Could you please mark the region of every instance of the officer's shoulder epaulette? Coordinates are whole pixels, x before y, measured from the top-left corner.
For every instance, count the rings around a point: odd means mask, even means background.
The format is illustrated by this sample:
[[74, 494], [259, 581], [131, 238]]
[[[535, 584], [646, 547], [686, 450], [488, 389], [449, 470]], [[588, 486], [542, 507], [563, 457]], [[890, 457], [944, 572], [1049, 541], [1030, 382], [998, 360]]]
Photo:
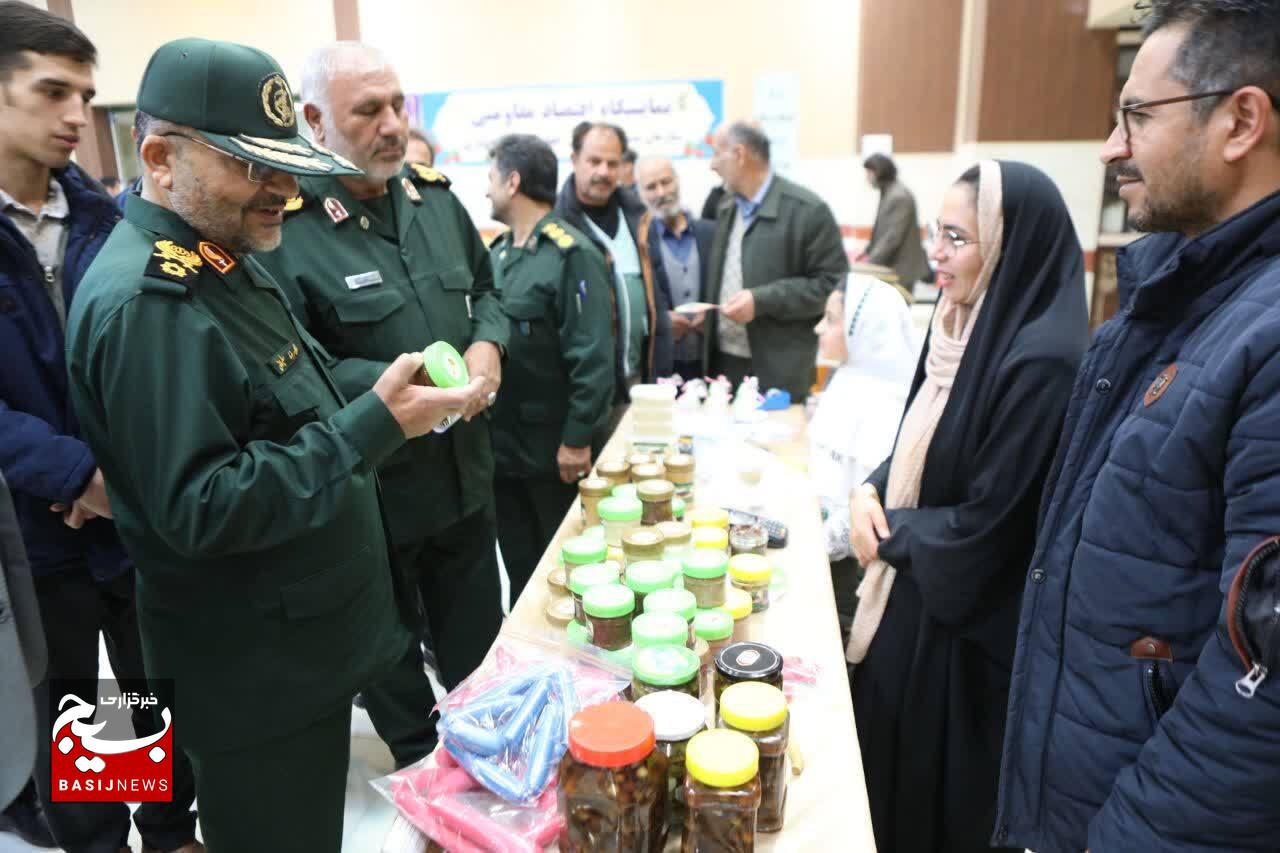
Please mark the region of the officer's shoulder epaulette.
[[167, 239], [162, 239], [155, 242], [145, 270], [140, 289], [145, 292], [185, 297], [190, 295], [189, 285], [200, 275], [205, 260], [196, 252]]
[[577, 240], [557, 222], [552, 221], [543, 225], [541, 232], [548, 240], [559, 248], [562, 252], [566, 254], [573, 250], [578, 244]]
[[426, 186], [435, 186], [442, 189], [448, 189], [451, 185], [450, 179], [441, 172], [433, 168], [417, 163], [412, 163], [408, 165], [415, 183]]
[[297, 214], [305, 208], [311, 200], [306, 194], [300, 191], [299, 195], [289, 199], [285, 204], [283, 210], [283, 215], [287, 218]]

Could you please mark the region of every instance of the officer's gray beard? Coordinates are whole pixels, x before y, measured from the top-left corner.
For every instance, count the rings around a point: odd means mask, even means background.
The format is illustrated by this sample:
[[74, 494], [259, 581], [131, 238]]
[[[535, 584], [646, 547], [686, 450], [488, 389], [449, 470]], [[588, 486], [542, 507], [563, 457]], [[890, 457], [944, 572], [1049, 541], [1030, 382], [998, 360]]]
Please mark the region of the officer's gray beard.
[[[380, 161], [373, 161], [372, 157], [365, 157], [355, 150], [355, 146], [326, 118], [325, 123], [325, 146], [352, 162], [365, 173], [363, 179], [370, 184], [384, 184], [402, 171], [405, 161], [405, 144], [400, 144], [401, 156], [393, 165]], [[381, 147], [374, 152], [375, 156], [381, 149]]]
[[277, 228], [258, 236], [249, 231], [245, 220], [250, 208], [225, 201], [213, 195], [199, 178], [188, 173], [175, 179], [174, 186], [169, 192], [169, 202], [172, 209], [198, 233], [208, 240], [236, 253], [268, 252], [278, 247], [281, 241], [282, 229]]

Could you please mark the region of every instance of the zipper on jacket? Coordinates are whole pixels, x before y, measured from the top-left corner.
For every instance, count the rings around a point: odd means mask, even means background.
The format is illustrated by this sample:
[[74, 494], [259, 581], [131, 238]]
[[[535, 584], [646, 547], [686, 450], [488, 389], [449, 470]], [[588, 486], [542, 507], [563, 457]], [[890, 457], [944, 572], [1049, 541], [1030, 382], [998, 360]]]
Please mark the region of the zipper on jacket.
[[1146, 661], [1144, 668], [1144, 679], [1148, 700], [1157, 722], [1168, 710], [1171, 704], [1168, 699], [1161, 674], [1158, 661]]
[[1235, 689], [1240, 696], [1247, 699], [1252, 698], [1261, 684], [1268, 677], [1268, 668], [1255, 662], [1249, 672], [1235, 682]]
[[1247, 636], [1239, 626], [1243, 626], [1248, 587], [1253, 574], [1261, 563], [1280, 550], [1280, 537], [1272, 537], [1256, 547], [1246, 560], [1233, 582], [1229, 595], [1234, 593], [1236, 600], [1229, 616], [1228, 633], [1247, 670], [1246, 674], [1235, 682], [1235, 689], [1242, 698], [1252, 698], [1269, 673], [1268, 667], [1259, 662], [1260, 650], [1252, 648]]

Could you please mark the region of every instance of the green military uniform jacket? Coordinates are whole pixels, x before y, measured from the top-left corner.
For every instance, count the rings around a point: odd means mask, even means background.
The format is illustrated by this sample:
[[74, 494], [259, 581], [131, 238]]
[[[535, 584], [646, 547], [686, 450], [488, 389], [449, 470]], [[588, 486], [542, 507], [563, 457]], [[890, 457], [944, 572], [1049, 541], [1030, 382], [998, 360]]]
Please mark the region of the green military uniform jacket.
[[386, 534], [379, 506], [375, 468], [405, 442], [403, 431], [372, 390], [347, 403], [323, 366], [327, 354], [295, 323], [274, 283], [251, 256], [238, 257], [203, 239], [174, 213], [135, 196], [128, 199], [126, 213], [87, 272], [68, 320], [67, 345], [71, 394], [79, 420], [105, 478], [117, 529], [136, 565], [139, 623], [148, 675], [176, 681], [175, 733], [190, 747], [242, 748], [300, 728], [346, 704], [360, 687], [386, 673], [410, 642], [396, 610]]
[[[774, 386], [789, 391], [797, 401], [806, 397], [814, 379], [817, 341], [812, 329], [824, 312], [827, 297], [850, 269], [839, 228], [827, 204], [812, 192], [776, 174], [744, 236], [742, 264], [744, 290], [750, 290], [755, 300], [755, 319], [746, 325], [753, 366], [762, 391]], [[719, 207], [707, 278], [708, 302], [719, 303], [729, 235], [738, 212], [732, 193], [727, 195]], [[707, 312], [704, 354], [707, 365], [718, 348], [717, 333], [718, 312]]]
[[560, 476], [556, 458], [559, 446], [588, 447], [597, 428], [607, 420], [614, 394], [614, 347], [611, 308], [612, 278], [601, 255], [580, 232], [550, 211], [538, 222], [524, 247], [514, 247], [510, 230], [494, 241], [490, 251], [503, 306], [512, 326], [502, 391], [494, 408], [494, 447], [500, 477]]
[[[381, 202], [393, 211], [393, 222], [376, 215], [376, 208], [356, 200], [337, 178], [301, 178], [301, 196], [288, 204], [282, 247], [260, 259], [289, 299], [295, 314], [337, 361], [330, 366], [341, 390], [351, 399], [368, 390], [395, 357], [443, 339], [462, 352], [474, 341], [489, 341], [505, 348], [509, 329], [493, 279], [488, 253], [468, 214], [440, 172], [413, 165], [388, 182], [388, 195]], [[410, 543], [447, 528], [484, 508], [492, 499], [493, 458], [487, 418], [479, 417], [455, 424], [446, 434], [430, 433], [407, 443], [379, 469], [392, 536], [397, 543]]]

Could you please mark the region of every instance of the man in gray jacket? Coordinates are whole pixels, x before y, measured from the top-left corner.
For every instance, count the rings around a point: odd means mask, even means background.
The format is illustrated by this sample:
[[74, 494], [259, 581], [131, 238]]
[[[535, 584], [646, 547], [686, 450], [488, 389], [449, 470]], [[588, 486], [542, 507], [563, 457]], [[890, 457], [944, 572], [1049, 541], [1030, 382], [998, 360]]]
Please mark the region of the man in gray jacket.
[[899, 180], [896, 166], [892, 159], [883, 154], [872, 154], [864, 162], [867, 178], [872, 187], [881, 193], [871, 237], [864, 251], [856, 260], [892, 268], [898, 278], [898, 282], [909, 294], [914, 283], [929, 278], [931, 271], [921, 240], [915, 199], [909, 189]]

